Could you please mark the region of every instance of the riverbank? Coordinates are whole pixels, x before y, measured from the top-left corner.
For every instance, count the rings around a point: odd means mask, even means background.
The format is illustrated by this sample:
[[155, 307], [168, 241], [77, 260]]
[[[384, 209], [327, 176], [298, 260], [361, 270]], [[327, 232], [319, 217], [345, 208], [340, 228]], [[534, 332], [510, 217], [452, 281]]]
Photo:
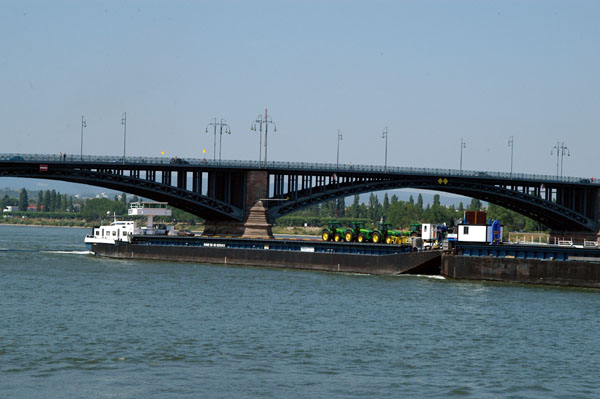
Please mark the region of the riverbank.
[[[23, 226], [58, 227], [92, 228], [99, 223], [83, 220], [85, 219], [65, 219], [43, 218], [23, 218], [9, 217], [5, 215], [0, 220], [0, 225]], [[300, 227], [274, 226], [272, 230], [275, 235], [290, 235], [313, 236], [317, 239], [322, 227]], [[203, 225], [192, 225], [180, 223], [175, 225], [175, 230], [188, 230], [198, 235], [202, 234], [204, 227]]]

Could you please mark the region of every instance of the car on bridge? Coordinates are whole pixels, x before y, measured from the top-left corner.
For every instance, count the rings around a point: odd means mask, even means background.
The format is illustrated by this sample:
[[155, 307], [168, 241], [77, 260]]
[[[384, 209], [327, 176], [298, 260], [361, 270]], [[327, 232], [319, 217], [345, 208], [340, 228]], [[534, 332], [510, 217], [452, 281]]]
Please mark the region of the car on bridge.
[[189, 162], [183, 159], [176, 157], [172, 158], [171, 157], [170, 163], [173, 164], [189, 164]]

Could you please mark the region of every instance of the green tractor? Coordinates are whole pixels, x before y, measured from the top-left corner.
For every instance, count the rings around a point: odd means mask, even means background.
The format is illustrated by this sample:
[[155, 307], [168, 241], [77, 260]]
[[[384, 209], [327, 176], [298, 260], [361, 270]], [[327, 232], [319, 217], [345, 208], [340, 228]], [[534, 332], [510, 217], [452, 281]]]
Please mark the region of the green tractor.
[[[366, 229], [364, 222], [351, 222], [350, 227], [346, 229], [344, 237], [346, 242], [356, 241], [360, 243], [368, 242], [373, 240], [374, 230]], [[379, 243], [379, 237], [377, 241]]]
[[343, 241], [345, 230], [341, 226], [340, 222], [336, 221], [328, 221], [328, 227], [324, 228], [321, 233], [321, 238], [322, 236], [323, 241], [334, 241], [339, 242]]
[[414, 224], [410, 224], [410, 236], [413, 237], [420, 237], [422, 234], [422, 224], [420, 223], [412, 223]]
[[381, 242], [385, 242], [387, 244], [400, 243], [401, 239], [403, 235], [402, 232], [395, 230], [391, 229], [391, 223], [385, 223], [381, 222], [379, 225], [379, 229], [373, 233], [373, 237], [372, 241], [375, 243]]

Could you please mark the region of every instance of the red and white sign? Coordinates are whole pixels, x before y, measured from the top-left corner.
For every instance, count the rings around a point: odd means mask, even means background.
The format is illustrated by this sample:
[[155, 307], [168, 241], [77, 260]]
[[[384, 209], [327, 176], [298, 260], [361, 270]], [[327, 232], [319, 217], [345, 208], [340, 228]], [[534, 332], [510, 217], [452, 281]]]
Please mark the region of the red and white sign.
[[46, 172], [47, 170], [48, 172], [48, 165], [40, 165], [40, 171]]

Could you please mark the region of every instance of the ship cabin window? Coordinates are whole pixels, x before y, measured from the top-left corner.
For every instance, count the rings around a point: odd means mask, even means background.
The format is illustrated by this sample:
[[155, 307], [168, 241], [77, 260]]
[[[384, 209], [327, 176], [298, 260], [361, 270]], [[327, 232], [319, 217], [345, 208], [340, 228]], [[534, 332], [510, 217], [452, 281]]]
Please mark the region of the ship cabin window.
[[469, 234], [469, 228], [468, 226], [464, 226], [464, 234], [467, 235]]
[[114, 236], [116, 236], [116, 231], [113, 231], [112, 234]]
[[100, 234], [100, 231], [96, 231], [95, 234], [97, 236], [101, 235]]

